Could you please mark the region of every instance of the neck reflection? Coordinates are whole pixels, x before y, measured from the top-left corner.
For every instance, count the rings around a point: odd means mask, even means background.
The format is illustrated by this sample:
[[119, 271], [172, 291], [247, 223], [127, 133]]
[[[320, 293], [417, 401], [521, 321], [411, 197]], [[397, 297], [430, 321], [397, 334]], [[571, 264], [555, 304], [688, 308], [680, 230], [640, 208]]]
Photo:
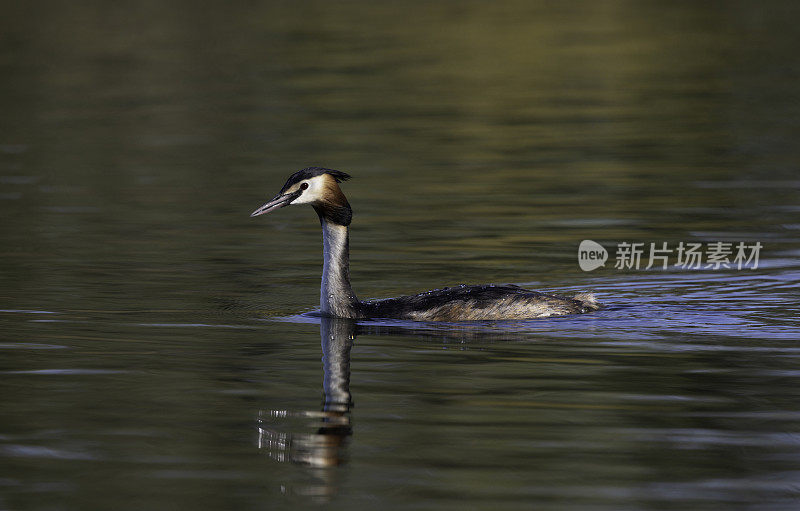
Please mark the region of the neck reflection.
[[[344, 462], [347, 439], [352, 433], [350, 410], [353, 404], [349, 388], [350, 376], [350, 354], [356, 332], [356, 326], [354, 320], [322, 317], [320, 322], [323, 374], [323, 401], [321, 411], [292, 412], [284, 410], [265, 410], [260, 412], [258, 431], [258, 447], [265, 450], [270, 457], [282, 462], [291, 462], [316, 467], [328, 467], [340, 465]], [[316, 429], [313, 433], [293, 433], [279, 430], [276, 426], [290, 419], [313, 419], [312, 424], [306, 425]]]

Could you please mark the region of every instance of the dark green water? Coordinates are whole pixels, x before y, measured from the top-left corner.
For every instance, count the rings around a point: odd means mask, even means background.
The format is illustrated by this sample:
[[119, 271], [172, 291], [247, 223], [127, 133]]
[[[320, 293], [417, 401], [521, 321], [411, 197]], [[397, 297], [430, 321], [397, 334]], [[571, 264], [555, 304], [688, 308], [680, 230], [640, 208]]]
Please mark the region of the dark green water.
[[[797, 509], [800, 504], [800, 143], [800, 10], [795, 2], [370, 3], [353, 2], [247, 3], [3, 3], [0, 27], [0, 510], [287, 509], [324, 506], [357, 509], [676, 509]], [[512, 283], [554, 291], [594, 290], [607, 309], [583, 316], [501, 324], [436, 325], [395, 322], [334, 323], [303, 314], [317, 307], [321, 257], [320, 227], [311, 208], [293, 207], [251, 220], [247, 215], [277, 191], [290, 173], [309, 164], [338, 168], [354, 175], [343, 187], [355, 211], [351, 243], [353, 286], [361, 298], [398, 295], [459, 283]], [[713, 243], [762, 243], [758, 269], [614, 269], [616, 243]], [[578, 267], [577, 246], [585, 238], [603, 243], [612, 253], [605, 267], [587, 274]]]

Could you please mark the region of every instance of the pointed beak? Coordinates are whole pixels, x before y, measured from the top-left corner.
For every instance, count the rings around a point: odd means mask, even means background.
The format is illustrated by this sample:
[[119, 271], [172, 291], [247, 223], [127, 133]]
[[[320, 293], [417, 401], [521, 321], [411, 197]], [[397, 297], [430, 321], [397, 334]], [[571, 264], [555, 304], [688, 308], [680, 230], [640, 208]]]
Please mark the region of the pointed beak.
[[253, 217], [268, 213], [274, 210], [281, 208], [290, 204], [293, 200], [299, 196], [299, 193], [290, 193], [288, 194], [279, 194], [268, 202], [251, 213], [250, 217]]

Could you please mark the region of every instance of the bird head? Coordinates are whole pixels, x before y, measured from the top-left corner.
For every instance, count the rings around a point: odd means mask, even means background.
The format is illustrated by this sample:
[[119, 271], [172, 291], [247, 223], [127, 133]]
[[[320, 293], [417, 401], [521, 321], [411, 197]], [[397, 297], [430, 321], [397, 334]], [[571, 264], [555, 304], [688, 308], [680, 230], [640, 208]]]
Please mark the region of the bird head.
[[341, 225], [349, 225], [352, 218], [352, 211], [346, 198], [339, 187], [339, 183], [350, 178], [349, 174], [336, 170], [318, 167], [308, 167], [292, 174], [288, 179], [278, 194], [251, 214], [251, 217], [262, 215], [289, 205], [302, 204], [311, 204], [320, 216], [321, 221], [325, 220]]

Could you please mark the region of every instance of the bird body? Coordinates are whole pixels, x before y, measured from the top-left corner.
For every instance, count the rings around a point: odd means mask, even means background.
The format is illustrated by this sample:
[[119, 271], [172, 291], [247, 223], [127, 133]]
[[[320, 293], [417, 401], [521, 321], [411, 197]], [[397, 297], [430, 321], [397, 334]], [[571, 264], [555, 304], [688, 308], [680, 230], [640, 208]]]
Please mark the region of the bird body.
[[323, 233], [323, 272], [320, 293], [321, 313], [327, 316], [352, 319], [385, 318], [425, 321], [449, 321], [528, 319], [588, 312], [598, 310], [600, 306], [592, 294], [578, 294], [570, 298], [529, 290], [513, 285], [462, 285], [457, 287], [437, 289], [415, 295], [376, 300], [360, 301], [352, 290], [349, 272], [349, 225], [352, 219], [352, 209], [338, 184], [351, 177], [344, 172], [317, 167], [309, 167], [293, 174], [274, 198], [253, 212], [250, 216], [257, 216], [291, 204], [311, 204], [319, 216]]

